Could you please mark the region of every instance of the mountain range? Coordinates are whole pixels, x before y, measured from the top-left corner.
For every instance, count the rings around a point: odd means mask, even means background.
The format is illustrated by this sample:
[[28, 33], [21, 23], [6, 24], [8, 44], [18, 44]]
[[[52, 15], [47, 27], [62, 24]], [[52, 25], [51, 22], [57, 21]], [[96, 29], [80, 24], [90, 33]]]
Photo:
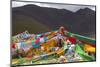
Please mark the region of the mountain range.
[[82, 35], [95, 35], [96, 27], [96, 11], [94, 11], [88, 8], [81, 9], [75, 12], [70, 11], [65, 9], [59, 9], [55, 8], [41, 7], [36, 5], [30, 4], [31, 5], [27, 5], [19, 7], [12, 8], [12, 35], [15, 35], [20, 33], [26, 30], [27, 30], [31, 33], [39, 33], [46, 32], [59, 29], [60, 26], [64, 26], [65, 28], [66, 29], [71, 32], [74, 33]]

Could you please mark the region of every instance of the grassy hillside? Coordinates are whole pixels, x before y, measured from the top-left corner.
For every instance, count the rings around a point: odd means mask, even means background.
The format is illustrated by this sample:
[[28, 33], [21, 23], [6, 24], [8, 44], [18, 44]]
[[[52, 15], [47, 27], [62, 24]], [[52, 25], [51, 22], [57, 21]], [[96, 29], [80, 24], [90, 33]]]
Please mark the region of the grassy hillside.
[[13, 18], [11, 19], [13, 19], [12, 28], [12, 35], [15, 35], [25, 31], [26, 30], [27, 30], [31, 33], [39, 33], [47, 31], [50, 31], [50, 29], [46, 26], [42, 24], [30, 17], [22, 15], [17, 15]]

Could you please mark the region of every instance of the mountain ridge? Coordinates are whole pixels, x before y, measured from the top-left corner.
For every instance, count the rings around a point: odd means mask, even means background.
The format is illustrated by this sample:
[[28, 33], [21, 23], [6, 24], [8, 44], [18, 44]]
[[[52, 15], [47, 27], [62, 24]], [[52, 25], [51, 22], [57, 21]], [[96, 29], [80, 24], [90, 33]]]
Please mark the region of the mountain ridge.
[[[12, 8], [12, 26], [13, 24], [13, 23], [16, 24], [18, 23], [13, 20], [18, 20], [16, 16], [17, 15], [23, 15], [29, 17], [29, 18], [23, 20], [26, 20], [30, 18], [30, 17], [38, 21], [39, 23], [44, 24], [44, 25], [49, 27], [50, 28], [52, 29], [50, 30], [54, 30], [61, 26], [63, 26], [69, 30], [70, 31], [74, 33], [82, 34], [84, 33], [88, 33], [95, 32], [96, 19], [95, 18], [95, 11], [92, 10], [88, 8], [82, 9], [78, 10], [80, 11], [74, 12], [64, 9], [60, 9], [52, 8], [42, 7], [34, 5], [27, 5], [20, 7]], [[15, 28], [12, 30], [16, 30]], [[17, 25], [15, 25], [13, 25], [15, 26]]]

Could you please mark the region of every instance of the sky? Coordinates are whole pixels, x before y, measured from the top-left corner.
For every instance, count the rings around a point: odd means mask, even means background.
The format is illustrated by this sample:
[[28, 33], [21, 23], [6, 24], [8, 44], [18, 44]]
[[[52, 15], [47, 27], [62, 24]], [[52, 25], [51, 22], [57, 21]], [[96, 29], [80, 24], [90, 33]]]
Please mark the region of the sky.
[[88, 7], [89, 8], [95, 11], [95, 7], [94, 6], [90, 6], [76, 5], [71, 5], [65, 4], [67, 5], [63, 4], [54, 4], [46, 3], [32, 2], [24, 2], [12, 1], [12, 7], [15, 8], [13, 7], [18, 7], [30, 4], [39, 5], [37, 6], [44, 7], [54, 8], [61, 9], [65, 9], [75, 12], [79, 10], [79, 9], [83, 9]]

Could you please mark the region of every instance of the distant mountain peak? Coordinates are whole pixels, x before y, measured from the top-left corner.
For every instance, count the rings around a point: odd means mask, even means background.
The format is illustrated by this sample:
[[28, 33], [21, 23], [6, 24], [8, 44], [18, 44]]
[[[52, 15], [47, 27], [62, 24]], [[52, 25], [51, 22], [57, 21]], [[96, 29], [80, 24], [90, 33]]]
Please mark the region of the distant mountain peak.
[[81, 9], [76, 12], [76, 14], [94, 14], [95, 11], [91, 10], [93, 9], [87, 8], [83, 8], [85, 9]]

